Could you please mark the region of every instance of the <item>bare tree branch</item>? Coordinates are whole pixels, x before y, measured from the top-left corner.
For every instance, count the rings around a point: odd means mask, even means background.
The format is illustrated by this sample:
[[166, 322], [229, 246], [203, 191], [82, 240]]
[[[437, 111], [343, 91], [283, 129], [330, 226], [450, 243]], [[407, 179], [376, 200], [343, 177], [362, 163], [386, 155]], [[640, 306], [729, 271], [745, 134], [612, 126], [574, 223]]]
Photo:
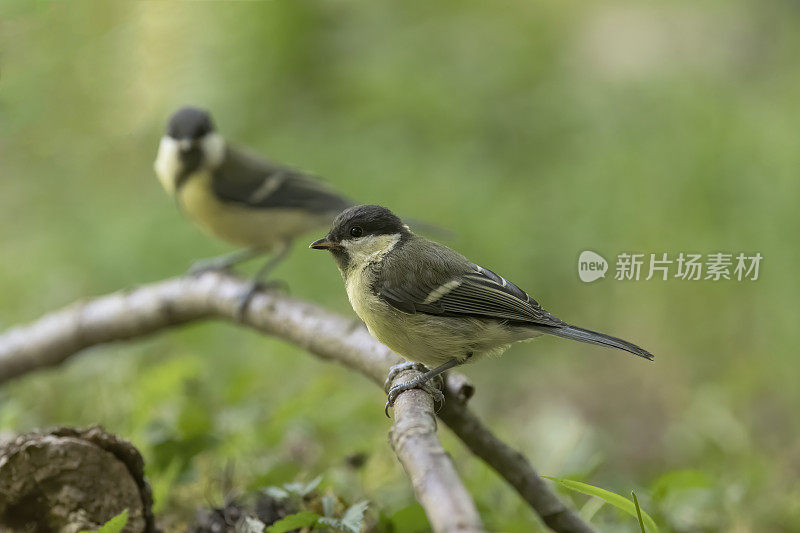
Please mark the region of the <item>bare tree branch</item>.
[[[11, 329], [0, 335], [0, 383], [41, 368], [58, 365], [77, 352], [95, 345], [138, 337], [197, 320], [213, 318], [234, 321], [239, 297], [246, 289], [245, 281], [225, 274], [207, 273], [198, 277], [175, 278], [79, 303], [47, 315], [28, 325]], [[395, 423], [390, 436], [393, 447], [411, 479], [415, 492], [436, 531], [481, 531], [482, 527], [474, 506], [435, 435], [435, 424], [430, 395], [413, 389], [400, 395], [395, 405]], [[315, 305], [273, 293], [261, 292], [252, 299], [243, 320], [244, 325], [295, 344], [320, 357], [347, 366], [381, 385], [389, 367], [402, 359], [371, 337], [361, 323], [329, 312]], [[554, 531], [588, 533], [594, 531], [553, 494], [522, 455], [499, 440], [466, 408], [465, 403], [472, 393], [472, 387], [461, 374], [451, 373], [447, 380], [446, 395], [448, 399], [439, 416], [469, 448], [508, 481]]]
[[[436, 419], [433, 410], [433, 399], [428, 393], [415, 389], [398, 396], [394, 406], [395, 423], [390, 432], [390, 442], [410, 479], [417, 499], [425, 509], [431, 523], [443, 525], [442, 531], [475, 532], [484, 531], [480, 518], [470, 496], [459, 479], [454, 469], [444, 467], [452, 462], [436, 436]], [[400, 373], [392, 383], [399, 383], [420, 375], [417, 371], [410, 370]], [[462, 508], [445, 507], [439, 503], [448, 500], [461, 504]]]

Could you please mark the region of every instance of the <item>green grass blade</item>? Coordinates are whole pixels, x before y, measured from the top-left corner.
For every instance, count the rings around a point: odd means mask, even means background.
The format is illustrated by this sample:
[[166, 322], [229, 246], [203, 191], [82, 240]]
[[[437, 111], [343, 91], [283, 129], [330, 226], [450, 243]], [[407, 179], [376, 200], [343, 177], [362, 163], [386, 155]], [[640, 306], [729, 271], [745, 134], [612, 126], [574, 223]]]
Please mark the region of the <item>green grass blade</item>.
[[634, 503], [637, 514], [637, 516], [641, 530], [641, 533], [645, 533], [645, 527], [643, 521], [640, 507], [638, 503], [638, 499], [634, 491], [631, 491], [632, 498]]
[[[607, 503], [625, 512], [635, 518], [639, 518], [639, 513], [637, 513], [637, 505], [627, 498], [607, 490], [577, 481], [546, 476], [542, 476], [558, 483], [568, 489], [584, 494], [601, 498]], [[655, 522], [645, 511], [641, 511], [641, 519], [648, 530], [655, 533], [659, 531]]]
[[320, 517], [316, 513], [309, 511], [306, 511], [287, 516], [268, 527], [266, 531], [268, 533], [284, 533], [298, 529], [311, 526], [316, 525]]

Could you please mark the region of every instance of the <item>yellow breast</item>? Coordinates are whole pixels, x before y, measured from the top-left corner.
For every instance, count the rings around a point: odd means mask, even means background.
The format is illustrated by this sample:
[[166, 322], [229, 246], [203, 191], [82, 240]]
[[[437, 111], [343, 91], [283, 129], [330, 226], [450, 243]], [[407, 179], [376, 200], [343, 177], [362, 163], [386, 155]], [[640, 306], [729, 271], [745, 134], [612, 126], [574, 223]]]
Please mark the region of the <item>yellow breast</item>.
[[273, 208], [263, 209], [222, 201], [214, 194], [211, 184], [211, 173], [202, 172], [189, 177], [177, 194], [178, 202], [184, 214], [208, 234], [237, 245], [269, 249], [281, 242], [286, 242], [313, 229], [324, 226], [328, 223], [327, 217], [314, 216], [298, 209], [283, 209]]

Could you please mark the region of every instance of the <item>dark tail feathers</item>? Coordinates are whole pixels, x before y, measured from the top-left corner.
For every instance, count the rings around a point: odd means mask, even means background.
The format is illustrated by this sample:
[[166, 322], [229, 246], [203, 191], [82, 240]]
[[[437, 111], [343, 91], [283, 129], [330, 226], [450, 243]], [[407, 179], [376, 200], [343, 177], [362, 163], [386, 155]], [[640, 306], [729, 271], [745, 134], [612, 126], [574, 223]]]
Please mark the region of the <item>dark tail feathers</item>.
[[634, 344], [618, 338], [597, 332], [570, 325], [564, 326], [545, 326], [539, 328], [541, 332], [556, 336], [577, 341], [620, 349], [652, 361], [654, 359], [654, 355]]

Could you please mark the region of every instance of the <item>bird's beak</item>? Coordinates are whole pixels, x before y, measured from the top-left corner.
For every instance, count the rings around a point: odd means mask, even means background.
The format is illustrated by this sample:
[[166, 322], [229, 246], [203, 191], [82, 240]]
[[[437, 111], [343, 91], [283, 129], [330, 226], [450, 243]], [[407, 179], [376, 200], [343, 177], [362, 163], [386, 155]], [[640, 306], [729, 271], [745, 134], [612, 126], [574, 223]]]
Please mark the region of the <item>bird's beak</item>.
[[182, 152], [186, 152], [193, 148], [194, 144], [194, 142], [190, 139], [182, 139], [178, 141], [178, 144], [179, 148]]
[[312, 249], [329, 250], [337, 245], [333, 242], [327, 236], [312, 242], [308, 247]]

